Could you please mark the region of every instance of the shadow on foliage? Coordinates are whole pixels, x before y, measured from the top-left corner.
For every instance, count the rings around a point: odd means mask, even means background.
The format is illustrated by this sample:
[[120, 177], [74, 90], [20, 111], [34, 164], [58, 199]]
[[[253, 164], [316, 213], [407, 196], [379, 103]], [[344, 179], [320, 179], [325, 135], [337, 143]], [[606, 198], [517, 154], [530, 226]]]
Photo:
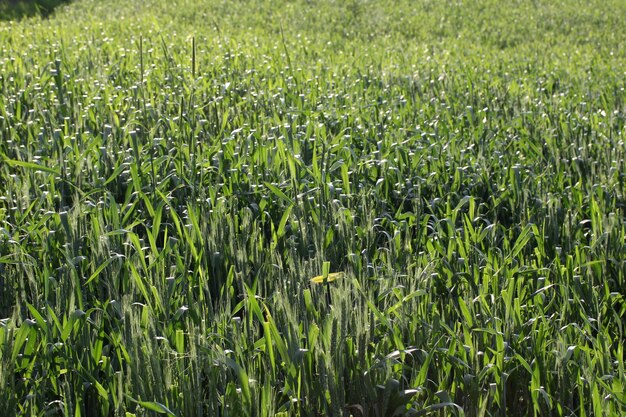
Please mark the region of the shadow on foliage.
[[48, 17], [53, 12], [56, 7], [69, 2], [69, 0], [0, 0], [0, 20], [17, 20], [25, 17], [29, 17], [37, 15], [44, 17]]

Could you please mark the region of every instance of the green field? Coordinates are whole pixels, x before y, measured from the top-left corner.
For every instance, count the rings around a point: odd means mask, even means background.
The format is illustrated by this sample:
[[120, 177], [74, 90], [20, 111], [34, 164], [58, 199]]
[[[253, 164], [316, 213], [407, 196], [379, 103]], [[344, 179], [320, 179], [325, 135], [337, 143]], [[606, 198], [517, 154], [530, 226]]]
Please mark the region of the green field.
[[0, 21], [0, 416], [341, 416], [368, 417], [421, 416], [626, 416], [625, 332], [626, 310], [626, 1], [470, 0], [344, 0], [167, 0], [77, 0], [57, 8], [51, 16]]

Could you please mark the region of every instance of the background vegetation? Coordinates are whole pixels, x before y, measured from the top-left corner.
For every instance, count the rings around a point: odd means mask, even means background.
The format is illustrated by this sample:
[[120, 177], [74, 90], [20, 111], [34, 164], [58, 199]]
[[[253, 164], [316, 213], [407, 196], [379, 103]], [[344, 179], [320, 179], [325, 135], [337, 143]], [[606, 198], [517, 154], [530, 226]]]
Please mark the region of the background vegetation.
[[487, 416], [618, 416], [626, 414], [624, 348], [626, 231], [624, 109], [626, 3], [619, 1], [511, 1], [504, 8], [499, 1], [299, 1], [155, 1], [80, 0], [49, 17], [0, 24], [0, 415], [129, 416], [345, 416], [444, 415]]
[[14, 20], [29, 16], [39, 15], [45, 17], [51, 14], [54, 10], [58, 6], [68, 2], [68, 0], [0, 0], [0, 20]]

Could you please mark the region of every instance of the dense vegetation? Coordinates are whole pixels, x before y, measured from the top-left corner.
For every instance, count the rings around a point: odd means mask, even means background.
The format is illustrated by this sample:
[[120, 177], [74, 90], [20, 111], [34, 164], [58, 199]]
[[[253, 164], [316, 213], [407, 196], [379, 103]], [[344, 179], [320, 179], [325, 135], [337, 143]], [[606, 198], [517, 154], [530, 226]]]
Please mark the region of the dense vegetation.
[[347, 1], [79, 0], [50, 16], [0, 24], [0, 415], [62, 416], [342, 416], [458, 415], [473, 416], [618, 416], [626, 414], [624, 347], [626, 245], [625, 154], [626, 4], [622, 1], [499, 1]]
[[13, 20], [29, 16], [39, 15], [45, 17], [51, 14], [55, 8], [62, 4], [67, 3], [68, 0], [0, 0], [0, 20]]

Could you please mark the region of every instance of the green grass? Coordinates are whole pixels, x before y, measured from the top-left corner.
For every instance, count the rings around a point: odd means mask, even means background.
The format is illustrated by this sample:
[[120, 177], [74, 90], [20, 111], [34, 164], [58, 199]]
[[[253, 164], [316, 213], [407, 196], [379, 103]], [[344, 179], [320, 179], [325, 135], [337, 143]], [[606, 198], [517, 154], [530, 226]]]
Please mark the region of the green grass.
[[498, 1], [373, 1], [154, 1], [80, 0], [44, 20], [35, 18], [0, 25], [0, 415], [57, 416], [425, 416], [620, 416], [626, 413], [623, 322], [626, 318], [625, 81], [626, 5], [620, 1], [513, 1], [505, 7]]

